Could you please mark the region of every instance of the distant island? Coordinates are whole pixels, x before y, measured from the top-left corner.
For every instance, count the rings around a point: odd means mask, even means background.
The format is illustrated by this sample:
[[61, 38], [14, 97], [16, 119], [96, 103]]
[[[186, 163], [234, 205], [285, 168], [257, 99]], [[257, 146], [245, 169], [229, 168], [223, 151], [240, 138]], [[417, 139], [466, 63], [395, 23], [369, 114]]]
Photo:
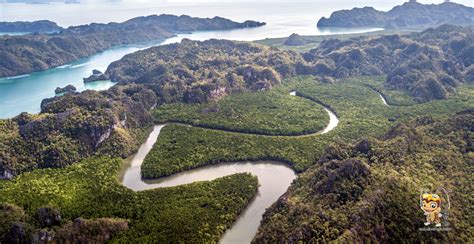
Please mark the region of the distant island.
[[[14, 76], [44, 70], [62, 65], [103, 51], [113, 46], [147, 42], [173, 37], [178, 33], [211, 30], [225, 30], [243, 28], [250, 28], [265, 25], [265, 23], [253, 21], [247, 21], [240, 23], [219, 17], [209, 18], [195, 18], [185, 15], [178, 16], [162, 14], [136, 18], [120, 23], [114, 23], [102, 24], [94, 23], [87, 25], [73, 26], [55, 33], [47, 34], [35, 33], [22, 36], [0, 36], [0, 77]], [[12, 30], [26, 30], [28, 25], [34, 32], [41, 32], [37, 22], [22, 22], [24, 29], [20, 28], [20, 23], [9, 23]], [[49, 23], [53, 26], [57, 26], [54, 22]], [[5, 28], [8, 23], [4, 23]]]
[[317, 27], [377, 27], [389, 29], [402, 28], [422, 28], [438, 26], [443, 24], [462, 25], [460, 26], [474, 25], [474, 8], [468, 7], [457, 3], [447, 2], [440, 4], [422, 4], [412, 0], [396, 7], [387, 12], [377, 10], [372, 7], [354, 8], [351, 10], [342, 10], [333, 12], [329, 18], [323, 17], [317, 23]]
[[45, 20], [41, 20], [39, 21], [27, 22], [23, 21], [9, 22], [0, 22], [0, 32], [37, 32], [46, 33], [57, 32], [63, 30], [63, 28], [59, 26], [55, 23], [51, 21]]

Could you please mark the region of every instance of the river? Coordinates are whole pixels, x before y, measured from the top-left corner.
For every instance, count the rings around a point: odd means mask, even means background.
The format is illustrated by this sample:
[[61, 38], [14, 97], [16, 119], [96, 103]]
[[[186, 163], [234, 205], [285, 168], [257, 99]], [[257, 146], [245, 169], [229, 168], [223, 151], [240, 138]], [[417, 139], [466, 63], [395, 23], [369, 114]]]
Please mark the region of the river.
[[[137, 152], [126, 160], [119, 178], [123, 185], [135, 191], [139, 191], [164, 187], [171, 187], [201, 181], [207, 181], [233, 174], [248, 172], [258, 177], [259, 186], [257, 195], [239, 216], [237, 220], [232, 227], [225, 232], [219, 243], [250, 243], [257, 231], [261, 220], [266, 208], [270, 207], [279, 197], [285, 193], [292, 182], [296, 177], [295, 173], [288, 165], [275, 161], [242, 162], [226, 163], [206, 166], [174, 174], [170, 176], [152, 180], [144, 180], [141, 176], [141, 166], [145, 158], [159, 138], [160, 130], [167, 125], [155, 125], [153, 130], [149, 135], [146, 141], [142, 144]], [[330, 120], [326, 128], [317, 134], [325, 134], [335, 129], [339, 122], [337, 115], [326, 107], [325, 109], [329, 116]], [[295, 96], [297, 92], [293, 91], [289, 94]]]
[[136, 154], [127, 160], [128, 162], [121, 178], [122, 184], [131, 189], [137, 191], [165, 187], [171, 187], [195, 182], [212, 180], [229, 175], [248, 172], [257, 177], [259, 184], [258, 192], [256, 196], [239, 216], [238, 219], [231, 228], [226, 231], [220, 242], [223, 243], [250, 243], [253, 237], [256, 233], [264, 212], [272, 204], [283, 194], [284, 194], [291, 183], [296, 177], [295, 172], [285, 164], [273, 161], [226, 163], [201, 167], [154, 180], [141, 180], [140, 168], [145, 157], [151, 149], [156, 141], [161, 130], [165, 125], [158, 125], [153, 129], [145, 143], [143, 143]]

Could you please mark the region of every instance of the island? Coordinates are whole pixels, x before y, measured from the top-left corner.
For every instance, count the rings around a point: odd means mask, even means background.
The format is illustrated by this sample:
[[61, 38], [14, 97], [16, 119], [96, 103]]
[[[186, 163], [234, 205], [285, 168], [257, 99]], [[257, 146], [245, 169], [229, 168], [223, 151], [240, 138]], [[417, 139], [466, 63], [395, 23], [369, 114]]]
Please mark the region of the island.
[[251, 21], [239, 23], [221, 17], [207, 18], [194, 18], [186, 15], [178, 16], [164, 15], [154, 15], [143, 17], [139, 17], [120, 23], [99, 24], [95, 23], [88, 25], [72, 26], [58, 32], [49, 34], [37, 33], [20, 36], [0, 36], [0, 70], [0, 77], [14, 76], [44, 70], [62, 65], [103, 51], [113, 46], [154, 41], [172, 37], [178, 33], [209, 30], [226, 30], [240, 28], [251, 28], [261, 26], [266, 23]]
[[440, 4], [424, 4], [411, 0], [386, 12], [377, 10], [372, 7], [356, 8], [349, 10], [342, 10], [333, 12], [329, 18], [323, 17], [317, 23], [317, 27], [376, 27], [389, 29], [404, 28], [419, 28], [419, 29], [447, 24], [466, 26], [474, 25], [474, 9], [463, 5], [447, 1]]
[[107, 80], [109, 79], [108, 75], [103, 74], [102, 72], [96, 69], [95, 68], [92, 72], [92, 73], [93, 74], [86, 78], [83, 78], [84, 83], [87, 83], [91, 82]]
[[78, 89], [75, 86], [71, 85], [67, 85], [67, 86], [60, 88], [62, 87], [58, 87], [55, 89], [55, 93], [56, 95], [60, 94], [64, 94], [74, 92]]
[[63, 30], [63, 28], [59, 26], [55, 23], [51, 21], [45, 20], [38, 20], [40, 21], [27, 22], [27, 21], [5, 22], [0, 22], [0, 32], [21, 32], [32, 33], [36, 32], [43, 33], [48, 33], [57, 32]]

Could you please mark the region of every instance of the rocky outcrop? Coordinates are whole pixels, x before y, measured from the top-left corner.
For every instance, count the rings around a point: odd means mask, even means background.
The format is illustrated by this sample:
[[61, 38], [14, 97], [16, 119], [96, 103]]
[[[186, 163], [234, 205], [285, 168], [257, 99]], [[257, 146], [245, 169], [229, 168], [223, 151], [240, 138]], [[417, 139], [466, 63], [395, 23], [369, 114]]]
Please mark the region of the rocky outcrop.
[[86, 78], [83, 78], [84, 83], [88, 83], [91, 82], [107, 80], [109, 79], [108, 75], [103, 74], [101, 71], [94, 69], [92, 75]]
[[15, 175], [36, 168], [52, 168], [63, 167], [79, 160], [96, 154], [126, 157], [135, 151], [139, 145], [140, 131], [153, 123], [150, 109], [157, 103], [157, 96], [150, 90], [143, 85], [129, 84], [114, 87], [106, 91], [99, 92], [88, 90], [81, 93], [71, 93], [44, 100], [41, 105], [41, 113], [37, 115], [31, 115], [24, 113], [11, 120], [0, 121], [0, 130], [8, 133], [12, 137], [6, 137], [0, 140], [0, 158], [1, 172], [4, 176]]
[[8, 180], [12, 179], [14, 175], [13, 174], [12, 172], [7, 169], [3, 169], [5, 170], [0, 170], [0, 180]]
[[76, 91], [77, 90], [75, 86], [72, 85], [68, 85], [62, 88], [60, 87], [57, 87], [55, 90], [55, 94], [67, 93], [71, 93]]
[[402, 6], [397, 6], [387, 12], [379, 11], [371, 7], [357, 8], [350, 10], [342, 10], [332, 13], [329, 18], [322, 17], [317, 24], [318, 27], [380, 27], [389, 29], [400, 28], [408, 28], [419, 27], [423, 28], [437, 26], [445, 24], [460, 25], [468, 26], [474, 24], [474, 9], [460, 4], [446, 2], [438, 5], [432, 4], [422, 4], [415, 1], [405, 2]]
[[41, 21], [26, 22], [22, 21], [12, 22], [0, 22], [0, 32], [29, 32], [34, 33], [32, 32], [46, 33], [57, 32], [63, 30], [63, 28], [59, 26], [55, 23], [47, 20], [39, 20]]
[[59, 66], [69, 62], [101, 52], [113, 46], [158, 40], [171, 37], [180, 32], [185, 32], [205, 30], [222, 30], [257, 27], [266, 24], [253, 21], [248, 21], [241, 23], [218, 17], [210, 18], [195, 18], [184, 15], [180, 16], [168, 15], [153, 15], [145, 17], [139, 17], [120, 23], [99, 24], [95, 23], [89, 25], [73, 26], [56, 33], [48, 34], [32, 34], [20, 36], [0, 36], [0, 77], [20, 75]]
[[49, 242], [58, 243], [104, 243], [111, 240], [120, 233], [129, 229], [127, 220], [116, 218], [105, 218], [89, 219], [77, 218], [72, 221], [63, 219], [60, 210], [56, 208], [48, 206], [38, 208], [35, 213], [31, 214], [22, 208], [12, 204], [0, 203], [0, 241], [3, 243], [45, 243]]

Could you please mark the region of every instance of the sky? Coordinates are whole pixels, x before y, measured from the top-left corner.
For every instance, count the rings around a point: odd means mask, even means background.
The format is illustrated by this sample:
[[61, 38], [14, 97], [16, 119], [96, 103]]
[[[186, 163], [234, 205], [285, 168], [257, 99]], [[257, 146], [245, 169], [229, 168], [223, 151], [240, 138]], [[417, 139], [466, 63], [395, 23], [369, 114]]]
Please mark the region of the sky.
[[[100, 3], [107, 2], [155, 2], [176, 3], [197, 3], [201, 2], [205, 3], [210, 2], [256, 2], [256, 0], [79, 0], [77, 1], [90, 3], [97, 2], [102, 2]], [[4, 0], [0, 0], [0, 2], [62, 2], [65, 0]], [[258, 2], [311, 2], [312, 0], [270, 0], [258, 0]], [[463, 3], [469, 5], [474, 5], [474, 0], [453, 0], [451, 1], [456, 2]], [[425, 3], [440, 3], [445, 0], [418, 0], [418, 2]], [[391, 0], [374, 0], [374, 2], [392, 2], [395, 4], [399, 4], [405, 1]], [[333, 2], [330, 0], [328, 0], [328, 2]]]

